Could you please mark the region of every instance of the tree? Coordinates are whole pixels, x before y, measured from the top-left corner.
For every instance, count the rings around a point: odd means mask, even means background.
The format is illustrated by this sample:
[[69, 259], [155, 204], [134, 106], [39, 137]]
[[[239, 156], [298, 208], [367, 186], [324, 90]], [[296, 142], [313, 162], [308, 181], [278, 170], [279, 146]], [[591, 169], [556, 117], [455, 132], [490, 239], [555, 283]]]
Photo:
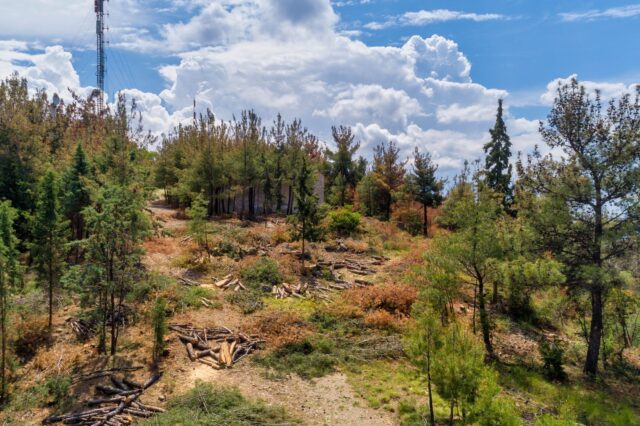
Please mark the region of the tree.
[[111, 323], [111, 336], [110, 355], [116, 355], [118, 337], [122, 318], [125, 314], [124, 301], [133, 284], [141, 274], [139, 267], [140, 258], [142, 254], [141, 243], [148, 233], [149, 226], [148, 219], [144, 213], [144, 198], [139, 190], [116, 185], [109, 184], [101, 188], [96, 197], [94, 204], [82, 211], [90, 233], [85, 243], [87, 250], [87, 261], [84, 267], [97, 277], [95, 289], [91, 289], [92, 295], [98, 299], [98, 312], [100, 316], [100, 333], [99, 350], [106, 353], [106, 337], [107, 323]]
[[32, 256], [37, 270], [39, 281], [47, 287], [48, 297], [48, 339], [51, 343], [53, 307], [53, 296], [54, 290], [59, 284], [65, 263], [68, 223], [64, 218], [60, 202], [60, 188], [58, 176], [50, 169], [45, 174], [39, 184], [39, 188], [33, 227], [33, 241], [30, 246]]
[[88, 177], [89, 173], [89, 166], [82, 145], [77, 144], [72, 163], [65, 173], [63, 179], [63, 189], [64, 195], [62, 201], [62, 205], [66, 218], [70, 221], [71, 235], [72, 239], [77, 240], [83, 239], [85, 230], [82, 214], [82, 210], [90, 204], [90, 191], [85, 181]]
[[428, 207], [435, 208], [441, 204], [443, 198], [441, 192], [445, 183], [434, 175], [439, 167], [432, 162], [430, 154], [427, 152], [421, 154], [416, 146], [414, 153], [413, 173], [409, 177], [409, 185], [416, 201], [422, 204], [423, 208], [423, 236], [428, 237], [428, 216], [427, 211]]
[[412, 362], [426, 375], [427, 381], [428, 400], [430, 424], [435, 426], [435, 418], [433, 406], [432, 375], [432, 367], [434, 355], [439, 348], [441, 344], [443, 328], [432, 311], [430, 307], [423, 304], [416, 304], [414, 310], [417, 318], [416, 325], [409, 336], [407, 342], [407, 352]]
[[400, 161], [400, 150], [396, 143], [392, 141], [387, 144], [381, 143], [374, 148], [374, 153], [373, 172], [382, 184], [384, 189], [383, 200], [385, 208], [384, 211], [384, 219], [387, 220], [391, 217], [391, 208], [393, 200], [393, 193], [399, 189], [404, 182], [405, 170], [406, 161]]
[[208, 227], [207, 201], [202, 194], [199, 194], [193, 201], [191, 207], [186, 210], [186, 213], [189, 218], [188, 227], [188, 231], [191, 237], [195, 239], [199, 246], [199, 247], [208, 251]]
[[575, 288], [588, 290], [591, 301], [591, 319], [584, 372], [592, 376], [596, 376], [603, 332], [603, 300], [610, 284], [615, 282], [617, 273], [612, 266], [612, 262], [630, 250], [639, 228], [638, 208], [640, 197], [640, 86], [633, 100], [629, 94], [612, 101], [604, 108], [598, 92], [593, 100], [575, 78], [569, 84], [559, 85], [554, 103], [546, 123], [540, 125], [541, 135], [550, 148], [563, 150], [563, 158], [555, 159], [550, 155], [544, 157], [537, 151], [529, 157], [526, 164], [518, 162], [518, 172], [523, 192], [522, 205], [540, 238], [539, 244], [552, 251], [566, 265], [567, 283]]
[[455, 322], [447, 328], [442, 336], [442, 345], [433, 358], [432, 370], [434, 383], [438, 390], [438, 394], [443, 398], [449, 401], [450, 411], [449, 424], [453, 426], [453, 414], [456, 404], [463, 409], [463, 413], [475, 402], [484, 372], [484, 367], [482, 350], [474, 340], [472, 336], [469, 335]]
[[354, 190], [358, 182], [358, 174], [356, 169], [357, 165], [353, 160], [354, 155], [360, 147], [360, 143], [355, 141], [355, 136], [352, 132], [351, 127], [341, 125], [338, 127], [332, 126], [332, 134], [336, 147], [336, 151], [326, 150], [326, 156], [330, 164], [329, 169], [331, 186], [330, 184], [333, 201], [339, 206], [344, 206], [345, 202], [349, 202], [348, 191]]
[[2, 335], [1, 341], [0, 364], [0, 400], [3, 404], [6, 399], [6, 359], [7, 337], [7, 312], [8, 308], [7, 299], [10, 289], [15, 286], [19, 270], [18, 265], [18, 252], [16, 248], [18, 241], [14, 229], [14, 222], [16, 215], [16, 210], [12, 208], [9, 201], [2, 201], [0, 204], [0, 331]]
[[304, 260], [305, 254], [305, 240], [316, 240], [319, 236], [319, 224], [321, 219], [318, 208], [318, 199], [313, 193], [313, 186], [312, 171], [308, 164], [306, 157], [302, 157], [300, 168], [296, 175], [296, 185], [295, 194], [297, 210], [295, 214], [293, 223], [297, 230], [296, 234], [302, 242], [302, 257]]
[[511, 156], [511, 142], [503, 118], [503, 101], [499, 98], [498, 107], [494, 128], [489, 130], [492, 140], [484, 145], [484, 151], [486, 155], [485, 164], [485, 175], [487, 185], [494, 191], [503, 195], [502, 205], [505, 209], [509, 209], [513, 198], [513, 194], [511, 181], [512, 177], [512, 167], [509, 160]]
[[[480, 322], [483, 339], [488, 357], [493, 357], [490, 323], [486, 306], [485, 287], [492, 277], [495, 261], [501, 259], [503, 254], [497, 236], [497, 221], [500, 208], [500, 195], [495, 193], [488, 188], [476, 177], [473, 185], [469, 187], [465, 185], [467, 189], [460, 197], [447, 200], [447, 222], [455, 226], [456, 231], [436, 239], [434, 245], [437, 255], [444, 262], [448, 262], [446, 269], [462, 272], [464, 278], [470, 277], [475, 290], [474, 303], [476, 299], [480, 317]], [[474, 330], [475, 328], [475, 302], [474, 304]]]
[[152, 358], [155, 364], [160, 360], [166, 347], [164, 339], [167, 331], [166, 316], [166, 302], [164, 298], [158, 297], [155, 302], [152, 313], [152, 326], [154, 338], [153, 341], [154, 342], [153, 347]]

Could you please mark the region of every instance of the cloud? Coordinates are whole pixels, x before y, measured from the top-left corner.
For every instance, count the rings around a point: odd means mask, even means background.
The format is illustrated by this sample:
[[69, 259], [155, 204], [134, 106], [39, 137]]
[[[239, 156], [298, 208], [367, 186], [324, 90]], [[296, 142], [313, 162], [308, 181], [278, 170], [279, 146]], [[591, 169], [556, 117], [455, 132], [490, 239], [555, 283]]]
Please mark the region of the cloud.
[[[178, 57], [177, 63], [160, 67], [159, 72], [166, 81], [166, 88], [159, 93], [145, 93], [133, 87], [123, 91], [128, 98], [135, 98], [146, 128], [157, 134], [169, 132], [176, 124], [191, 121], [194, 98], [197, 112], [209, 109], [221, 120], [230, 119], [242, 109], [255, 109], [267, 123], [279, 113], [289, 120], [297, 117], [326, 143], [331, 144], [330, 126], [340, 124], [351, 126], [362, 141], [362, 154], [370, 158], [373, 146], [384, 141], [397, 140], [403, 155], [409, 157], [415, 146], [431, 151], [446, 175], [455, 174], [464, 160], [479, 158], [493, 122], [498, 99], [508, 97], [508, 92], [473, 82], [471, 63], [455, 42], [438, 34], [428, 37], [412, 36], [401, 46], [369, 46], [340, 33], [338, 18], [328, 0], [218, 0], [214, 1], [182, 0], [182, 5], [196, 14], [183, 22], [163, 24], [155, 35], [151, 32], [143, 38], [129, 40], [139, 49], [157, 49], [161, 46]], [[32, 53], [23, 50], [26, 46], [13, 42], [4, 50], [0, 49], [0, 72], [17, 69], [39, 84], [51, 84], [46, 89], [60, 91], [64, 85], [89, 93], [90, 88], [82, 88], [72, 66], [70, 53], [58, 46]], [[517, 141], [524, 148], [532, 145], [538, 129], [515, 120], [518, 126]]]
[[72, 63], [72, 54], [59, 45], [47, 47], [41, 50], [30, 50], [28, 43], [12, 41], [0, 41], [0, 78], [4, 79], [16, 72], [22, 77], [28, 79], [31, 91], [40, 90], [46, 91], [50, 94], [57, 93], [65, 100], [71, 99], [70, 89], [82, 96], [88, 96], [94, 88], [81, 86], [79, 76]]
[[560, 16], [563, 21], [568, 22], [589, 21], [593, 21], [601, 19], [615, 19], [635, 17], [640, 15], [640, 5], [629, 5], [627, 6], [615, 7], [607, 9], [596, 9], [583, 12], [577, 12], [561, 13]]
[[[623, 83], [601, 82], [596, 82], [585, 80], [579, 80], [579, 82], [588, 92], [593, 93], [599, 90], [601, 98], [605, 101], [623, 96], [634, 92], [636, 86], [640, 84], [640, 82], [633, 84], [627, 85]], [[558, 86], [568, 84], [569, 84], [573, 78], [578, 79], [578, 74], [573, 74], [565, 78], [558, 78], [553, 80], [547, 84], [546, 90], [540, 97], [540, 102], [544, 105], [551, 106], [556, 97]]]
[[365, 29], [378, 30], [399, 26], [423, 26], [433, 23], [460, 20], [468, 20], [478, 22], [493, 20], [498, 20], [507, 19], [504, 15], [492, 13], [482, 14], [448, 10], [449, 9], [438, 9], [434, 10], [423, 10], [412, 12], [407, 12], [401, 15], [393, 16], [382, 22], [371, 22], [364, 25]]

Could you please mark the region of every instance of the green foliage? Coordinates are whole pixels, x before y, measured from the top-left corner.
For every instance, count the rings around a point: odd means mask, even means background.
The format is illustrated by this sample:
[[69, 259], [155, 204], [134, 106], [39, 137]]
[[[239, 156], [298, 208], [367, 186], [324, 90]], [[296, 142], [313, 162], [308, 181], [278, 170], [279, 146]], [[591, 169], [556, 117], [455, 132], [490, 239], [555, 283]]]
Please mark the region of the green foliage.
[[68, 223], [64, 218], [60, 203], [60, 190], [59, 179], [53, 170], [49, 169], [39, 182], [36, 210], [33, 220], [33, 241], [30, 245], [31, 253], [38, 275], [38, 282], [48, 289], [49, 319], [49, 334], [51, 334], [53, 302], [53, 293], [57, 288], [65, 266], [66, 248], [66, 243], [68, 235]]
[[215, 293], [211, 290], [203, 287], [195, 286], [187, 286], [181, 285], [179, 288], [179, 292], [180, 298], [179, 303], [184, 306], [195, 308], [203, 306], [202, 303], [202, 298], [210, 299], [215, 297]]
[[418, 235], [424, 232], [424, 225], [421, 213], [410, 207], [399, 207], [394, 210], [393, 215], [393, 221], [399, 228], [414, 236]]
[[274, 260], [266, 257], [261, 257], [251, 265], [241, 270], [240, 273], [244, 284], [253, 289], [264, 292], [270, 292], [273, 285], [280, 284], [283, 280], [283, 276], [279, 269], [278, 263]]
[[557, 287], [563, 284], [566, 279], [562, 271], [562, 265], [556, 260], [545, 258], [540, 258], [533, 261], [528, 261], [524, 257], [520, 257], [514, 260], [498, 263], [497, 268], [497, 273], [495, 279], [499, 281], [508, 291], [507, 301], [510, 313], [514, 318], [528, 320], [533, 319], [534, 315], [534, 311], [531, 302], [531, 294], [546, 287]]
[[303, 157], [300, 168], [297, 173], [295, 191], [294, 189], [297, 209], [295, 215], [289, 217], [289, 221], [292, 225], [294, 230], [293, 237], [302, 241], [302, 254], [305, 255], [305, 241], [316, 241], [322, 238], [323, 230], [320, 224], [322, 218], [321, 211], [318, 207], [318, 199], [313, 193], [313, 180], [311, 175], [312, 171], [309, 166], [308, 161]]
[[485, 373], [483, 350], [469, 334], [455, 323], [448, 327], [442, 337], [442, 346], [434, 355], [432, 370], [432, 379], [440, 396], [449, 401], [452, 406], [457, 405], [464, 411], [470, 411], [478, 396], [482, 378]]
[[338, 206], [342, 206], [346, 203], [351, 201], [351, 194], [361, 177], [359, 171], [358, 165], [353, 158], [360, 146], [360, 142], [355, 142], [351, 127], [345, 126], [334, 127], [332, 129], [332, 135], [337, 148], [336, 151], [326, 150], [326, 156], [328, 164], [328, 171], [330, 198], [333, 204]]
[[427, 152], [421, 154], [416, 146], [414, 153], [413, 171], [408, 178], [408, 187], [415, 201], [421, 203], [423, 207], [423, 233], [426, 237], [428, 231], [427, 214], [427, 209], [437, 207], [441, 204], [443, 199], [442, 192], [444, 185], [444, 181], [436, 178], [435, 174], [439, 166], [432, 162], [430, 154]]
[[382, 217], [386, 220], [390, 219], [394, 192], [399, 190], [403, 184], [406, 171], [405, 166], [407, 161], [400, 161], [400, 150], [398, 145], [392, 141], [386, 144], [384, 142], [378, 145], [374, 148], [373, 169], [373, 173], [380, 191], [382, 207]]
[[160, 360], [165, 350], [166, 345], [164, 339], [167, 331], [166, 314], [166, 303], [165, 299], [160, 297], [156, 299], [152, 312], [152, 319], [153, 341], [152, 358], [156, 363]]
[[560, 342], [556, 340], [552, 341], [543, 340], [539, 345], [539, 350], [543, 363], [543, 372], [551, 380], [562, 380], [566, 379], [566, 374], [563, 368], [564, 358], [564, 351]]
[[335, 371], [336, 366], [338, 359], [334, 353], [336, 349], [334, 343], [327, 339], [320, 338], [316, 339], [306, 339], [300, 342], [295, 342], [289, 343], [267, 355], [255, 358], [255, 362], [274, 371], [278, 377], [283, 377], [289, 374], [294, 373], [305, 379], [320, 377]]
[[503, 101], [499, 98], [495, 126], [490, 131], [491, 141], [484, 145], [484, 151], [486, 155], [484, 173], [487, 185], [495, 192], [503, 195], [503, 205], [505, 209], [508, 209], [513, 200], [513, 190], [511, 182], [512, 176], [512, 166], [510, 162], [512, 144], [508, 135], [506, 127], [503, 118]]
[[226, 296], [226, 300], [240, 308], [243, 314], [250, 314], [259, 310], [263, 309], [265, 305], [262, 299], [264, 294], [263, 291], [254, 289], [245, 290], [231, 293]]
[[360, 214], [351, 210], [349, 207], [345, 207], [329, 212], [329, 220], [328, 227], [331, 232], [341, 236], [354, 236], [359, 230], [361, 218]]
[[384, 214], [386, 206], [384, 203], [385, 189], [381, 180], [374, 173], [367, 173], [360, 181], [356, 189], [358, 195], [359, 209], [365, 216], [378, 217]]
[[189, 217], [188, 228], [189, 235], [191, 235], [201, 248], [208, 249], [208, 232], [207, 228], [208, 224], [208, 203], [202, 194], [199, 194], [192, 202], [191, 207], [186, 210], [186, 214]]
[[145, 421], [141, 425], [156, 426], [172, 426], [177, 424], [185, 426], [216, 426], [220, 425], [253, 426], [258, 424], [268, 426], [285, 425], [296, 425], [301, 424], [299, 420], [287, 414], [283, 408], [270, 406], [260, 401], [251, 401], [244, 398], [237, 388], [222, 387], [207, 383], [197, 381], [194, 388], [185, 394], [170, 401], [168, 405], [168, 411]]
[[82, 144], [77, 144], [72, 163], [67, 169], [64, 174], [62, 183], [63, 191], [62, 207], [65, 215], [71, 226], [71, 235], [73, 240], [79, 240], [83, 238], [85, 230], [82, 214], [82, 210], [91, 203], [90, 192], [86, 180], [89, 174], [89, 166]]

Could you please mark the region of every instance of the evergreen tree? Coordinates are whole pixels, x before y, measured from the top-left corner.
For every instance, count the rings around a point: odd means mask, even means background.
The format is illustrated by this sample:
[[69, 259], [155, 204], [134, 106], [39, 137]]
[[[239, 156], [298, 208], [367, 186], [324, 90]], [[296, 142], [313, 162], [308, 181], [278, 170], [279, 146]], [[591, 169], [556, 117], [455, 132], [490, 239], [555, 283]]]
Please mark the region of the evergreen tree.
[[63, 182], [64, 196], [62, 201], [62, 205], [66, 218], [70, 221], [71, 235], [72, 240], [80, 240], [84, 238], [84, 223], [82, 215], [82, 210], [90, 204], [90, 191], [85, 181], [88, 177], [89, 173], [89, 167], [84, 150], [81, 144], [77, 144], [72, 163], [64, 175]]
[[161, 297], [156, 299], [152, 313], [152, 326], [154, 338], [153, 339], [153, 347], [152, 358], [155, 364], [160, 360], [164, 352], [166, 346], [164, 341], [167, 330], [166, 317], [166, 302], [164, 298]]
[[387, 144], [381, 143], [374, 148], [373, 173], [383, 189], [383, 197], [382, 202], [384, 203], [383, 218], [388, 221], [391, 216], [391, 209], [393, 201], [394, 192], [400, 189], [404, 182], [406, 161], [400, 161], [400, 150], [396, 143], [392, 141]]
[[7, 300], [10, 289], [15, 286], [18, 278], [18, 252], [16, 248], [18, 241], [14, 229], [14, 222], [16, 215], [16, 210], [11, 207], [10, 201], [2, 201], [0, 204], [0, 331], [1, 335], [0, 366], [0, 400], [3, 404], [6, 400], [6, 393], [7, 385], [6, 380], [7, 336], [7, 317], [8, 305]]
[[91, 295], [97, 298], [98, 312], [100, 316], [99, 329], [100, 333], [99, 350], [106, 353], [106, 332], [109, 319], [111, 324], [111, 336], [110, 353], [115, 356], [122, 316], [126, 314], [124, 310], [124, 301], [133, 284], [141, 276], [141, 271], [138, 267], [142, 253], [141, 243], [147, 235], [149, 227], [148, 219], [144, 213], [144, 198], [139, 190], [109, 184], [101, 188], [93, 205], [83, 211], [89, 232], [89, 236], [85, 243], [87, 250], [87, 261], [84, 267], [100, 278], [96, 282], [96, 288], [91, 290]]
[[486, 155], [485, 164], [485, 175], [487, 185], [494, 191], [503, 195], [503, 205], [505, 209], [509, 209], [513, 198], [513, 190], [511, 182], [512, 176], [512, 167], [510, 163], [511, 151], [512, 144], [508, 135], [506, 126], [503, 117], [503, 102], [501, 98], [498, 102], [498, 108], [494, 128], [489, 130], [492, 140], [484, 145], [484, 151]]
[[634, 250], [640, 228], [638, 201], [640, 197], [640, 104], [640, 85], [636, 90], [635, 98], [626, 95], [604, 108], [598, 93], [594, 101], [575, 78], [570, 83], [558, 86], [557, 95], [546, 125], [541, 126], [542, 137], [550, 148], [562, 150], [564, 158], [557, 160], [550, 156], [543, 157], [537, 152], [528, 158], [527, 164], [518, 163], [518, 173], [521, 177], [523, 211], [539, 237], [537, 243], [543, 249], [552, 251], [566, 266], [567, 284], [576, 290], [587, 289], [591, 299], [591, 321], [588, 336], [587, 356], [584, 367], [585, 372], [594, 377], [597, 373], [604, 325], [603, 312], [607, 290], [618, 281], [618, 273], [612, 266], [616, 261]]
[[428, 235], [428, 216], [427, 211], [428, 207], [435, 208], [441, 204], [443, 198], [441, 192], [445, 183], [434, 175], [439, 167], [432, 162], [430, 154], [427, 152], [421, 154], [416, 146], [414, 153], [414, 159], [413, 172], [409, 177], [409, 185], [416, 201], [422, 204], [423, 208], [423, 233], [425, 237]]
[[192, 238], [194, 238], [200, 247], [208, 252], [208, 227], [207, 201], [203, 195], [199, 194], [193, 201], [191, 207], [186, 210], [186, 213], [189, 218], [188, 227], [188, 231]]
[[356, 168], [357, 164], [353, 160], [354, 155], [360, 147], [360, 142], [354, 142], [355, 138], [350, 127], [345, 126], [333, 127], [332, 128], [332, 134], [336, 147], [336, 151], [326, 150], [326, 156], [329, 163], [329, 180], [331, 184], [329, 188], [332, 194], [332, 199], [337, 205], [342, 206], [350, 200], [346, 193], [350, 190], [353, 191], [359, 180]]
[[313, 193], [313, 187], [312, 170], [309, 166], [307, 158], [303, 156], [298, 173], [296, 175], [296, 185], [295, 194], [297, 210], [294, 217], [294, 225], [297, 229], [296, 235], [302, 242], [302, 257], [304, 260], [305, 254], [305, 241], [318, 239], [320, 230], [319, 225], [321, 219], [318, 208], [318, 199]]
[[60, 203], [60, 189], [59, 180], [54, 171], [49, 169], [40, 181], [33, 227], [33, 241], [31, 245], [31, 252], [37, 271], [40, 282], [46, 286], [48, 294], [48, 338], [51, 342], [53, 305], [53, 296], [54, 290], [58, 286], [65, 262], [68, 223], [64, 218]]

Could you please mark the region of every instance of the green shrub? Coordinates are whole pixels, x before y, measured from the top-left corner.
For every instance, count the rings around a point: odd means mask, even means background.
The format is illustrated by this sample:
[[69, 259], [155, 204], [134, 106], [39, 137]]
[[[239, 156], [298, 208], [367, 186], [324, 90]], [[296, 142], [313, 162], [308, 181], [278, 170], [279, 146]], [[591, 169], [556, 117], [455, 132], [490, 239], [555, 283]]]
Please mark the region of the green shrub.
[[297, 425], [302, 424], [299, 420], [287, 414], [282, 407], [269, 406], [260, 401], [251, 401], [244, 398], [237, 388], [222, 387], [197, 381], [195, 387], [185, 394], [176, 398], [169, 402], [167, 411], [143, 422], [142, 425], [153, 426], [171, 426], [175, 425], [190, 426], [206, 426], [229, 425], [239, 426], [270, 425]]
[[[191, 307], [202, 307], [202, 297], [210, 300], [215, 298], [215, 294], [209, 289], [203, 287], [195, 286], [185, 286], [179, 286], [180, 298], [180, 303], [186, 306]], [[216, 303], [216, 308], [221, 307], [221, 304], [216, 300], [213, 301]]]
[[552, 380], [564, 380], [566, 377], [563, 367], [564, 359], [564, 351], [559, 342], [557, 341], [548, 342], [545, 340], [540, 343], [539, 347], [539, 351], [544, 363], [543, 367], [543, 371], [546, 377]]
[[358, 212], [353, 212], [350, 208], [344, 207], [329, 213], [329, 222], [328, 227], [331, 232], [341, 236], [351, 236], [355, 234], [359, 231], [361, 216]]
[[240, 308], [244, 314], [250, 314], [264, 308], [264, 303], [262, 299], [262, 292], [254, 289], [248, 289], [243, 291], [233, 292], [226, 296], [226, 300]]
[[142, 303], [150, 299], [151, 295], [156, 291], [164, 289], [175, 283], [174, 279], [160, 274], [152, 273], [145, 279], [135, 284], [127, 295], [127, 301], [131, 303], [135, 302], [138, 303]]
[[321, 377], [335, 371], [335, 367], [338, 361], [337, 357], [335, 353], [336, 348], [333, 342], [327, 339], [321, 338], [319, 339], [306, 339], [300, 342], [294, 342], [286, 344], [277, 350], [265, 356], [255, 358], [255, 362], [263, 366], [271, 369], [275, 371], [278, 377], [284, 377], [291, 373], [295, 373], [301, 377], [307, 379]]
[[166, 301], [162, 298], [158, 298], [155, 303], [152, 313], [152, 328], [154, 336], [154, 341], [152, 353], [152, 358], [154, 362], [158, 362], [161, 358], [165, 350], [166, 345], [164, 339], [167, 331], [166, 316]]
[[269, 258], [263, 257], [258, 260], [248, 267], [241, 269], [241, 276], [244, 283], [254, 290], [259, 290], [265, 292], [270, 292], [273, 285], [279, 284], [284, 280], [278, 266], [277, 262]]

